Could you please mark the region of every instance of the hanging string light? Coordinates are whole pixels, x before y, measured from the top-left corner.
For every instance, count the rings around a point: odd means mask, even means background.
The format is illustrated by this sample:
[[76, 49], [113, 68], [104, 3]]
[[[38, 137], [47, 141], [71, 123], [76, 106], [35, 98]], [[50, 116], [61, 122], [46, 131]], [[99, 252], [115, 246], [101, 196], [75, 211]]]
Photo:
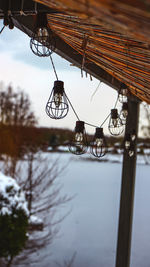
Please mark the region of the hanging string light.
[[98, 158], [100, 158], [104, 156], [107, 152], [107, 145], [106, 140], [103, 133], [103, 128], [101, 128], [97, 127], [96, 130], [93, 140], [90, 144], [90, 146], [91, 154]]
[[131, 132], [131, 140], [134, 141], [136, 140], [136, 132], [134, 128]]
[[74, 154], [79, 155], [81, 155], [87, 152], [88, 146], [87, 138], [86, 135], [85, 131], [84, 122], [82, 121], [78, 121], [76, 122], [75, 133], [74, 131], [73, 136], [70, 142], [69, 147], [69, 151]]
[[63, 81], [60, 81], [58, 80], [54, 82], [54, 86], [51, 93], [47, 103], [46, 106], [46, 112], [49, 117], [53, 119], [60, 119], [64, 118], [67, 114], [69, 110], [69, 107], [66, 95], [64, 89], [64, 85]]
[[127, 134], [125, 140], [124, 145], [126, 150], [130, 150], [129, 149], [131, 145], [131, 138], [130, 134]]
[[122, 83], [121, 82], [121, 86], [119, 92], [119, 101], [120, 103], [127, 102], [128, 90], [128, 88], [126, 84]]
[[30, 41], [30, 47], [33, 53], [38, 56], [41, 57], [45, 57], [50, 56], [55, 47], [55, 41], [53, 36], [49, 32], [47, 25], [48, 25], [46, 13], [39, 13], [36, 15], [36, 19], [34, 32]]
[[[130, 135], [130, 133], [126, 135], [124, 143], [124, 145], [126, 153], [128, 153], [129, 157], [132, 157], [135, 153], [135, 142], [136, 138], [135, 131], [132, 136], [132, 132]], [[134, 135], [134, 139], [133, 137]]]
[[133, 143], [131, 143], [128, 153], [129, 157], [133, 157], [135, 153], [135, 152], [134, 149], [135, 151]]
[[118, 110], [116, 109], [111, 109], [111, 116], [109, 122], [108, 128], [110, 133], [115, 136], [118, 136], [122, 134], [124, 130], [124, 126], [118, 114]]
[[120, 118], [124, 126], [126, 124], [126, 120], [128, 115], [128, 104], [129, 103], [125, 102], [122, 104], [122, 108], [120, 114]]

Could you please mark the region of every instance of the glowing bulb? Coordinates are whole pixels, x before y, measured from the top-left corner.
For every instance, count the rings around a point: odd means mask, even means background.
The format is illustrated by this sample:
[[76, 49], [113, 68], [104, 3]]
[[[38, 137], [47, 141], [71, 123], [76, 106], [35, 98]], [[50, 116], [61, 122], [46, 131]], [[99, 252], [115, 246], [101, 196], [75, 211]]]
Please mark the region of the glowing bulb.
[[47, 17], [46, 13], [38, 13], [36, 16], [36, 20], [34, 32], [30, 41], [30, 47], [33, 53], [38, 56], [41, 57], [46, 57], [51, 55], [55, 47], [55, 41], [53, 36], [50, 32], [50, 35], [48, 29], [47, 25], [48, 25]]
[[132, 130], [131, 135], [131, 140], [134, 141], [136, 140], [136, 134], [135, 130]]
[[128, 155], [129, 153], [130, 158], [131, 157], [134, 155], [134, 151], [133, 150], [129, 150]]
[[78, 142], [82, 142], [83, 140], [83, 134], [80, 132], [79, 134], [78, 131], [75, 135], [75, 140]]
[[117, 117], [116, 119], [112, 119], [112, 123], [114, 127], [117, 127], [118, 121]]
[[75, 133], [73, 133], [73, 135], [69, 145], [69, 149], [71, 153], [78, 155], [80, 155], [86, 153], [88, 147], [86, 135], [84, 126], [84, 122], [82, 121], [78, 121], [76, 122]]
[[122, 83], [121, 84], [121, 85], [119, 93], [119, 101], [122, 103], [127, 101], [128, 92], [128, 88], [126, 84]]
[[128, 111], [126, 110], [122, 110], [122, 114], [124, 119], [126, 119], [128, 115]]
[[125, 143], [125, 148], [128, 149], [130, 148], [130, 141], [126, 140]]
[[58, 80], [54, 82], [54, 86], [51, 93], [47, 103], [46, 106], [46, 112], [49, 117], [53, 119], [61, 119], [65, 117], [68, 113], [69, 109], [68, 101], [64, 90], [64, 84], [62, 81], [58, 81]]
[[115, 136], [121, 135], [122, 134], [124, 130], [124, 126], [121, 119], [120, 118], [118, 114], [118, 110], [116, 109], [112, 109], [111, 112], [111, 116], [109, 122], [108, 128], [110, 133]]
[[95, 141], [97, 146], [99, 147], [103, 145], [103, 139], [101, 138], [96, 138], [96, 140]]
[[62, 95], [57, 93], [55, 94], [54, 95], [54, 100], [56, 107], [56, 108], [60, 108], [59, 107], [62, 101]]
[[48, 40], [49, 34], [47, 29], [45, 28], [38, 28], [37, 30], [37, 34], [39, 42], [41, 42], [44, 46], [47, 40]]
[[127, 149], [128, 151], [131, 146], [131, 138], [130, 134], [126, 134], [125, 141], [124, 140], [124, 144], [126, 151]]
[[99, 127], [97, 127], [96, 130], [95, 134], [93, 138], [93, 140], [90, 144], [90, 148], [91, 154], [98, 158], [100, 158], [104, 156], [107, 152], [107, 145], [103, 132], [103, 128]]
[[120, 113], [120, 119], [121, 119], [123, 124], [125, 125], [126, 124], [126, 120], [128, 115], [128, 103], [124, 102], [122, 106], [122, 109]]

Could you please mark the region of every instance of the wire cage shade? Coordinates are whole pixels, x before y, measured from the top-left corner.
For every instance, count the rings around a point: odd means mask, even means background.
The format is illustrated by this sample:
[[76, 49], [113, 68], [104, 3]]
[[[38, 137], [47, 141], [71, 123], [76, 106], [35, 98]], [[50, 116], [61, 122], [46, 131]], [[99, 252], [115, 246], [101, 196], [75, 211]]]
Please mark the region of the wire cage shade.
[[124, 125], [126, 124], [126, 120], [128, 116], [128, 104], [129, 103], [125, 102], [122, 104], [122, 108], [120, 114], [120, 118], [122, 122], [123, 126]]
[[106, 140], [103, 133], [103, 128], [96, 128], [96, 132], [92, 141], [90, 144], [90, 151], [92, 155], [98, 158], [100, 158], [104, 156], [107, 152], [107, 145]]
[[45, 13], [39, 13], [37, 15], [34, 32], [30, 40], [30, 47], [33, 53], [38, 56], [41, 57], [46, 57], [50, 56], [55, 49], [55, 39], [52, 33], [51, 34], [47, 26], [47, 18]]
[[87, 152], [88, 146], [87, 138], [84, 126], [84, 122], [82, 121], [77, 121], [76, 124], [75, 131], [72, 135], [72, 137], [69, 144], [69, 151], [74, 154], [77, 155], [81, 155]]
[[122, 134], [124, 130], [124, 126], [118, 114], [118, 110], [116, 109], [112, 109], [111, 112], [111, 116], [109, 122], [108, 127], [110, 134], [114, 136], [118, 136]]
[[68, 114], [69, 108], [67, 97], [64, 90], [64, 83], [61, 81], [55, 81], [54, 84], [54, 86], [51, 93], [47, 103], [46, 106], [46, 112], [49, 117], [53, 119], [61, 119], [65, 117]]
[[119, 102], [122, 103], [127, 102], [128, 90], [128, 88], [126, 84], [122, 83], [121, 82], [121, 86], [119, 92]]

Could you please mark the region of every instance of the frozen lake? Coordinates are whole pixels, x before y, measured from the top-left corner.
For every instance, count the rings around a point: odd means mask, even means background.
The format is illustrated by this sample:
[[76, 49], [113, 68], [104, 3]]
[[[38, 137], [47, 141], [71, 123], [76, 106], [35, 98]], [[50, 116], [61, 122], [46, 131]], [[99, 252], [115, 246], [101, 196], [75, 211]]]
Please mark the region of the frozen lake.
[[[61, 153], [60, 156], [60, 162], [63, 163], [69, 162], [68, 166], [64, 173], [59, 179], [63, 186], [61, 193], [62, 195], [67, 193], [70, 196], [76, 196], [56, 213], [58, 217], [65, 213], [71, 209], [71, 213], [61, 222], [59, 234], [51, 246], [47, 246], [43, 251], [38, 251], [37, 256], [39, 259], [39, 266], [37, 263], [35, 267], [51, 267], [58, 266], [56, 262], [60, 263], [63, 267], [63, 262], [69, 260], [75, 252], [76, 254], [73, 267], [115, 267], [115, 259], [117, 235], [118, 219], [120, 194], [121, 176], [121, 163], [101, 162], [94, 162], [81, 160], [76, 156]], [[150, 209], [149, 205], [150, 201], [150, 166], [139, 164], [137, 166], [137, 173], [135, 193], [135, 203], [134, 212], [133, 233], [132, 244], [131, 267], [150, 267]], [[48, 255], [40, 263], [40, 258], [44, 253]], [[49, 153], [48, 157], [52, 158], [59, 155]]]

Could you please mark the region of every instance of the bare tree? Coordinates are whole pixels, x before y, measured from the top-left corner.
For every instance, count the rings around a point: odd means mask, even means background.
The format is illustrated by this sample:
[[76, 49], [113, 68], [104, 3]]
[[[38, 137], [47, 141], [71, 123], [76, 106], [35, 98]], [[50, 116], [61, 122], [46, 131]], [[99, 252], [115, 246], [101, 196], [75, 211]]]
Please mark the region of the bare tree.
[[[20, 128], [18, 126], [24, 127], [35, 126], [36, 120], [34, 113], [31, 110], [30, 102], [27, 96], [21, 91], [17, 93], [13, 91], [12, 87], [10, 86], [5, 89], [0, 87], [0, 120], [1, 136], [7, 138], [5, 133], [9, 129], [6, 145], [6, 153], [3, 153], [3, 160], [0, 167], [3, 172], [17, 180], [18, 183], [26, 194], [26, 198], [28, 202], [28, 208], [30, 212], [30, 218], [34, 215], [42, 219], [42, 223], [35, 227], [30, 222], [29, 233], [29, 238], [26, 244], [26, 249], [9, 264], [16, 266], [27, 266], [29, 262], [29, 258], [35, 262], [36, 257], [33, 257], [35, 252], [51, 243], [58, 232], [58, 224], [68, 215], [66, 214], [62, 217], [55, 220], [55, 216], [57, 208], [71, 200], [67, 195], [61, 196], [61, 192], [62, 184], [56, 184], [57, 177], [62, 174], [66, 166], [59, 166], [59, 158], [50, 162], [43, 155], [39, 150], [39, 147], [32, 143], [33, 138], [31, 138], [31, 143], [27, 146], [23, 146], [22, 143]], [[2, 137], [0, 145], [3, 145], [4, 141]], [[23, 156], [20, 156], [20, 150], [22, 151], [23, 147]], [[2, 133], [4, 130], [4, 136]]]
[[75, 252], [74, 252], [70, 260], [64, 260], [64, 261], [63, 265], [57, 262], [56, 263], [57, 266], [60, 267], [73, 267], [75, 259], [77, 253]]
[[[52, 243], [57, 234], [59, 230], [59, 223], [68, 215], [70, 211], [69, 211], [60, 218], [55, 219], [56, 212], [58, 208], [65, 204], [73, 198], [66, 195], [61, 195], [61, 191], [62, 185], [57, 183], [57, 179], [65, 170], [66, 166], [60, 167], [58, 158], [50, 162], [40, 153], [33, 154], [30, 150], [27, 156], [26, 161], [22, 166], [18, 163], [18, 174], [16, 178], [18, 182], [25, 192], [27, 197], [30, 216], [35, 215], [40, 218], [42, 218], [42, 225], [41, 223], [37, 225], [31, 224], [29, 230], [29, 234], [30, 238], [26, 245], [26, 248], [22, 254], [18, 256], [14, 262], [15, 266], [22, 264], [22, 266], [26, 266], [30, 257], [30, 262], [35, 262], [34, 253]], [[24, 177], [20, 176], [24, 172]], [[37, 230], [42, 231], [38, 234]]]

